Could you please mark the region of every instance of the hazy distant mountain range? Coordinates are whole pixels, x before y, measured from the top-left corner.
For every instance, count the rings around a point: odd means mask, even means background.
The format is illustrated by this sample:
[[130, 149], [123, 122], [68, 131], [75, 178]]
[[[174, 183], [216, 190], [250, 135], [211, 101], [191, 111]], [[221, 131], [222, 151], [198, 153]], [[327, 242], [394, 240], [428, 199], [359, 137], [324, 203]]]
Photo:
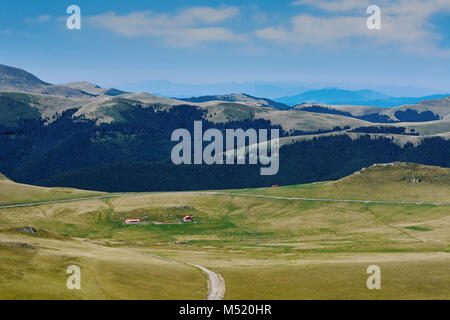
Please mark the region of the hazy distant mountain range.
[[440, 94], [418, 97], [392, 97], [377, 91], [369, 90], [358, 90], [354, 91], [335, 88], [324, 88], [326, 89], [308, 91], [297, 95], [278, 98], [275, 101], [291, 106], [293, 106], [304, 103], [316, 103], [334, 105], [357, 105], [381, 107], [395, 107], [407, 104], [414, 104], [424, 100], [442, 99], [450, 95], [450, 94]]
[[155, 80], [131, 84], [123, 86], [126, 90], [135, 92], [142, 91], [149, 91], [155, 94], [170, 97], [188, 98], [194, 96], [201, 96], [224, 95], [232, 93], [245, 93], [253, 96], [264, 97], [272, 99], [284, 96], [289, 96], [298, 94], [312, 89], [311, 88], [297, 83], [292, 83], [288, 82], [284, 83], [256, 82], [228, 83], [204, 84], [192, 84], [176, 83], [168, 81]]
[[[117, 86], [126, 91], [135, 92], [151, 92], [155, 94], [167, 97], [189, 98], [195, 96], [201, 96], [224, 95], [232, 93], [240, 93], [244, 92], [252, 96], [263, 97], [274, 100], [283, 97], [297, 96], [308, 91], [313, 91], [325, 88], [330, 84], [294, 82], [270, 82], [266, 81], [252, 82], [201, 84], [194, 84], [176, 83], [168, 81], [156, 80]], [[430, 96], [443, 93], [436, 90], [419, 87], [409, 86], [392, 86], [386, 85], [384, 86], [375, 86], [369, 87], [373, 90], [381, 92], [390, 97], [421, 97]], [[356, 89], [347, 88], [347, 89], [357, 91]]]
[[[372, 101], [390, 99], [387, 95], [371, 90], [349, 91], [337, 89], [324, 89], [329, 98], [343, 102], [336, 105], [317, 103], [304, 103], [290, 107], [283, 103], [247, 94], [212, 95], [185, 99], [168, 98], [144, 92], [130, 93], [117, 89], [103, 88], [85, 81], [59, 85], [50, 84], [23, 70], [0, 65], [0, 172], [20, 182], [48, 186], [66, 186], [109, 191], [140, 191], [210, 189], [265, 186], [275, 184], [292, 184], [340, 178], [364, 167], [380, 162], [405, 161], [450, 167], [450, 97], [428, 100], [392, 108], [381, 108], [374, 106], [342, 105], [349, 97], [354, 101], [365, 99]], [[278, 128], [281, 132], [280, 170], [277, 176], [259, 176], [259, 168], [250, 165], [238, 166], [215, 165], [175, 166], [170, 161], [170, 153], [174, 143], [170, 141], [171, 133], [180, 127], [193, 131], [193, 122], [202, 120], [204, 128], [227, 129], [231, 128], [256, 129]], [[303, 94], [309, 100], [320, 95], [323, 90]]]

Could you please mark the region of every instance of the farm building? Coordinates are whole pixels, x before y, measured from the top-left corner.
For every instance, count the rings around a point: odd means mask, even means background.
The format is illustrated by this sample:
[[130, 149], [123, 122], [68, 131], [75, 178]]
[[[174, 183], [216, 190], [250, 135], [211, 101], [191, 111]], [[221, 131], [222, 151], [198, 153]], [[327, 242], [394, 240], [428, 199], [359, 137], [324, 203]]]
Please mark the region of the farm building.
[[194, 221], [194, 217], [192, 216], [187, 216], [183, 218], [183, 221], [186, 222], [192, 222]]
[[126, 219], [125, 222], [126, 225], [136, 225], [141, 223], [140, 219]]

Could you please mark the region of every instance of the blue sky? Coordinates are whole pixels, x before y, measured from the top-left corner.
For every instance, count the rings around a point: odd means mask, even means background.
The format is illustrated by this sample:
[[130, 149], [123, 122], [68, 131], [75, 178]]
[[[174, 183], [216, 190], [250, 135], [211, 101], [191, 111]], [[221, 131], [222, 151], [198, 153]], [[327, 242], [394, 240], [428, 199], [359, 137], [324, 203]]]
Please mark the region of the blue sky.
[[[292, 83], [311, 87], [336, 86], [352, 89], [390, 87], [421, 87], [443, 92], [450, 92], [450, 0], [353, 0], [229, 1], [156, 1], [56, 0], [52, 1], [4, 0], [0, 2], [0, 63], [25, 68], [48, 82], [58, 83], [86, 80], [104, 86], [130, 89], [139, 88], [153, 80], [166, 80], [177, 83], [196, 84], [212, 84], [250, 82], [258, 81]], [[73, 4], [79, 5], [82, 12], [82, 30], [68, 30], [66, 26], [66, 8]], [[382, 30], [368, 30], [366, 24], [367, 17], [366, 8], [373, 3], [381, 7]]]

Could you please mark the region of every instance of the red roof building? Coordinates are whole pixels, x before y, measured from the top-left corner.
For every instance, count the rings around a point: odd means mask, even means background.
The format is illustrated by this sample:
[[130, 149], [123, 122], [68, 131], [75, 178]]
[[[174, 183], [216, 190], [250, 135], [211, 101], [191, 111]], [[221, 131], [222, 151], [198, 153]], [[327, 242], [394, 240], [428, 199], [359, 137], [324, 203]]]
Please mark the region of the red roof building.
[[125, 222], [126, 225], [140, 224], [141, 223], [140, 219], [126, 219]]

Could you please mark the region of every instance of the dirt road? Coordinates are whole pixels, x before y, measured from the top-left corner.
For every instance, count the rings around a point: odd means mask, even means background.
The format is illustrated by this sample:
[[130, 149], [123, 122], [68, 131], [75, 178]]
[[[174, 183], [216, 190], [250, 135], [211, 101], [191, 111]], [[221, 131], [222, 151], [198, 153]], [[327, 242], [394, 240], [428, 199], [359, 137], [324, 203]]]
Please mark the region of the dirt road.
[[26, 207], [43, 205], [48, 204], [53, 204], [69, 202], [73, 202], [89, 200], [102, 199], [114, 198], [123, 197], [127, 197], [136, 195], [135, 193], [132, 193], [128, 194], [121, 194], [103, 195], [86, 197], [74, 198], [58, 200], [47, 201], [37, 202], [24, 203], [20, 204], [4, 205], [0, 205], [0, 209], [4, 209], [22, 207]]
[[[225, 295], [226, 289], [225, 281], [221, 274], [212, 271], [206, 268], [199, 265], [188, 263], [184, 263], [201, 270], [207, 275], [208, 279], [207, 281], [208, 287], [207, 298], [206, 296], [205, 300], [223, 300]], [[176, 263], [182, 263], [184, 262], [177, 261], [172, 259], [166, 258], [150, 253], [146, 252], [146, 254], [150, 255], [159, 259]]]
[[[277, 199], [284, 200], [316, 201], [325, 202], [339, 202], [362, 203], [387, 204], [403, 204], [426, 205], [446, 206], [450, 206], [450, 203], [440, 203], [418, 202], [392, 201], [370, 200], [359, 200], [337, 199], [315, 198], [281, 197], [283, 196], [272, 196], [253, 194], [245, 194], [225, 192], [206, 192], [187, 192], [189, 193], [203, 195], [214, 195], [235, 196], [259, 198]], [[125, 193], [121, 194], [116, 194], [87, 197], [68, 199], [28, 203], [8, 205], [1, 205], [0, 209], [4, 209], [20, 207], [25, 207], [59, 203], [80, 201], [98, 199], [103, 199], [135, 196], [143, 194], [141, 193]]]
[[247, 194], [224, 192], [191, 192], [195, 194], [208, 195], [212, 195], [235, 196], [245, 197], [262, 198], [272, 199], [287, 200], [291, 200], [308, 201], [331, 202], [339, 202], [362, 203], [385, 204], [404, 204], [425, 205], [446, 206], [450, 206], [450, 203], [437, 203], [417, 202], [395, 201], [368, 200], [359, 200], [337, 199], [315, 198], [284, 197], [280, 196], [272, 196], [252, 194]]
[[225, 295], [226, 288], [224, 279], [221, 274], [217, 273], [214, 272], [201, 266], [193, 264], [189, 264], [201, 270], [208, 275], [208, 295], [206, 299], [207, 300], [223, 300]]

